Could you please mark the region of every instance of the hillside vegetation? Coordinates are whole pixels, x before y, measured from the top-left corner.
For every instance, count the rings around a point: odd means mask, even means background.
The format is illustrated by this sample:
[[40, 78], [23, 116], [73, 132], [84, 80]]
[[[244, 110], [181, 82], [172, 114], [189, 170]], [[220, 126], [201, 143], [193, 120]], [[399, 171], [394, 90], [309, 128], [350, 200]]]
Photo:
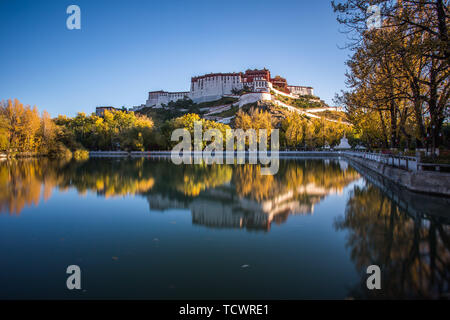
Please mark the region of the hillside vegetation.
[[294, 107], [303, 109], [314, 108], [320, 108], [327, 107], [326, 103], [318, 98], [319, 97], [307, 96], [302, 96], [298, 98], [292, 98], [277, 94], [273, 94], [272, 96], [277, 100], [278, 100], [286, 104]]

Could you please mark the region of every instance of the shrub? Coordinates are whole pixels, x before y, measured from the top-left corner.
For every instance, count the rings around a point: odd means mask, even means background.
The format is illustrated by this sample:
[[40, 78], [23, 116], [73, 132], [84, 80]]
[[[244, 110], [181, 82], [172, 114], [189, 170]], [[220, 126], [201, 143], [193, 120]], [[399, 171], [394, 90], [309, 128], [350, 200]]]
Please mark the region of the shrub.
[[73, 158], [76, 160], [85, 160], [89, 158], [89, 151], [82, 149], [78, 149], [73, 152]]

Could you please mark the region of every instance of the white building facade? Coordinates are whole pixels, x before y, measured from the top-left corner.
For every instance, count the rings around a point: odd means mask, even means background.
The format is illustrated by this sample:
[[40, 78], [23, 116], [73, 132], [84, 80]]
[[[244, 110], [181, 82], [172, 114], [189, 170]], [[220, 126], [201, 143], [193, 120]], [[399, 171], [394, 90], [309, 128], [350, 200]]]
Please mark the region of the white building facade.
[[157, 91], [149, 92], [148, 98], [145, 105], [147, 107], [161, 107], [163, 104], [166, 105], [170, 102], [174, 102], [180, 100], [191, 97], [190, 96], [190, 92], [168, 92], [160, 90], [161, 91]]
[[[145, 105], [147, 107], [159, 108], [166, 105], [170, 102], [185, 99], [190, 99], [197, 103], [217, 100], [227, 95], [232, 95], [242, 91], [256, 93], [269, 93], [273, 86], [270, 75], [270, 71], [265, 68], [261, 70], [255, 69], [237, 73], [212, 73], [194, 77], [191, 78], [191, 82], [190, 91], [182, 92], [167, 92], [162, 90], [149, 92], [148, 98]], [[309, 87], [293, 86], [287, 86], [287, 82], [284, 79], [277, 76], [277, 84], [281, 78], [286, 83], [283, 88], [276, 87], [294, 95], [313, 95], [313, 88]]]
[[301, 96], [307, 95], [312, 96], [314, 95], [314, 91], [312, 87], [300, 86], [287, 86], [287, 87], [291, 94]]

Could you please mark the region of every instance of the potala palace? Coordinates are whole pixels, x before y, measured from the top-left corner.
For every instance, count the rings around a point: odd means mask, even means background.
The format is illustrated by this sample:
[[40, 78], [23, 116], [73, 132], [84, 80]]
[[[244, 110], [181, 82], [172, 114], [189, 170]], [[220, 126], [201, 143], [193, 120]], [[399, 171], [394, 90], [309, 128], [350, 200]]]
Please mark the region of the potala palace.
[[246, 92], [240, 97], [247, 103], [262, 100], [270, 100], [271, 92], [275, 91], [276, 93], [293, 97], [306, 96], [314, 96], [313, 87], [288, 85], [286, 79], [279, 76], [272, 78], [269, 70], [265, 68], [261, 70], [246, 70], [245, 72], [233, 73], [212, 73], [194, 77], [191, 78], [190, 91], [176, 92], [169, 92], [161, 90], [149, 92], [146, 104], [135, 108], [135, 110], [145, 107], [159, 108], [167, 104], [172, 101], [188, 98], [192, 100], [196, 103], [218, 100], [224, 96], [234, 95], [240, 92]]

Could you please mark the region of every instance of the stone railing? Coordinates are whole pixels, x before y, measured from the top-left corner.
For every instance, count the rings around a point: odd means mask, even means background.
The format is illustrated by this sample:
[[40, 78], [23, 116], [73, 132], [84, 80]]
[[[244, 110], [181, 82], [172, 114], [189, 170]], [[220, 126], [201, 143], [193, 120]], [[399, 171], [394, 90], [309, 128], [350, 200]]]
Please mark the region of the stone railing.
[[416, 171], [420, 170], [420, 158], [416, 157], [399, 155], [388, 154], [376, 153], [365, 152], [351, 151], [344, 151], [343, 154], [347, 156], [353, 157], [370, 160], [394, 167], [411, 171]]
[[366, 152], [360, 151], [343, 151], [344, 155], [375, 161], [383, 164], [402, 169], [409, 171], [442, 171], [443, 168], [446, 172], [450, 167], [450, 165], [446, 164], [432, 163], [425, 163], [421, 162], [420, 156], [409, 156], [389, 154], [375, 153]]

